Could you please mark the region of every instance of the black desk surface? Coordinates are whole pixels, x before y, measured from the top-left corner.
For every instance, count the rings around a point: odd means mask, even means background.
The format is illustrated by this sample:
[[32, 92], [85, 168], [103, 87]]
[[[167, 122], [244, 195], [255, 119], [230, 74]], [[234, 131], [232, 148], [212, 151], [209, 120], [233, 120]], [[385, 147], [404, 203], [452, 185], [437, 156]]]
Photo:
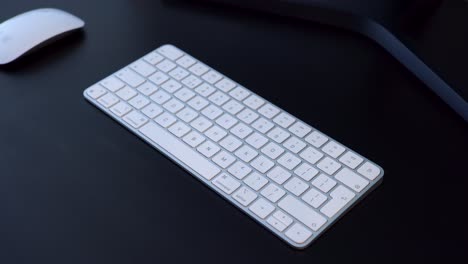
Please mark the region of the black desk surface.
[[[468, 183], [467, 161], [468, 129], [464, 121], [381, 49], [365, 39], [349, 33], [322, 26], [251, 13], [149, 0], [53, 1], [36, 1], [6, 0], [1, 3], [0, 21], [32, 8], [47, 6], [63, 8], [83, 18], [87, 23], [85, 32], [65, 39], [0, 70], [0, 230], [0, 263], [314, 263], [381, 263], [466, 260], [468, 241], [466, 194]], [[382, 166], [386, 171], [383, 184], [359, 204], [309, 248], [304, 251], [293, 250], [156, 151], [85, 101], [81, 93], [85, 88], [164, 43], [171, 43], [185, 50]]]

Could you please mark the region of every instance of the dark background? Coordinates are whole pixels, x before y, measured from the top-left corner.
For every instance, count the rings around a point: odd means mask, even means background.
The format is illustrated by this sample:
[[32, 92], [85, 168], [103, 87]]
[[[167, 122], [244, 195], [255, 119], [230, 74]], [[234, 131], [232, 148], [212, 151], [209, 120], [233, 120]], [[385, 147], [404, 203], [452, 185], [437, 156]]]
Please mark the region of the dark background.
[[[84, 32], [66, 38], [0, 70], [0, 263], [324, 263], [353, 263], [464, 262], [468, 259], [467, 170], [468, 128], [462, 119], [377, 45], [357, 35], [325, 26], [250, 12], [200, 5], [151, 0], [49, 1], [3, 0], [0, 9], [0, 21], [25, 11], [40, 7], [58, 7], [75, 14], [87, 22]], [[85, 88], [164, 43], [174, 44], [194, 56], [382, 166], [386, 173], [382, 184], [305, 251], [294, 250], [232, 206], [169, 160], [85, 101], [81, 93]]]

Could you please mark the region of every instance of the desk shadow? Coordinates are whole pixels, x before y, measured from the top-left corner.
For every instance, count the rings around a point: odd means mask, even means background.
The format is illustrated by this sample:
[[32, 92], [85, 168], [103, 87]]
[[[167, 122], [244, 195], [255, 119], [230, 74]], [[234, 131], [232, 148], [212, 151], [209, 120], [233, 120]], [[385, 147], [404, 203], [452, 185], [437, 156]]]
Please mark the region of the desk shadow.
[[37, 69], [48, 66], [52, 62], [62, 59], [72, 52], [74, 52], [84, 41], [86, 37], [85, 31], [81, 30], [68, 35], [67, 35], [48, 44], [42, 47], [35, 49], [29, 53], [10, 63], [5, 65], [0, 65], [0, 71], [8, 74], [12, 74], [37, 71]]

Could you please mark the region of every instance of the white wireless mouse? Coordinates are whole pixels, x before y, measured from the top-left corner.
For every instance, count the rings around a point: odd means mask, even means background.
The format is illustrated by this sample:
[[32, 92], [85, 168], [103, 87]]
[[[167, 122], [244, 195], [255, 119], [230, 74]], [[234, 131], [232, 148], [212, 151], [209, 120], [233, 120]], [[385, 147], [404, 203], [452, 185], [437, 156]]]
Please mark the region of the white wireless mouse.
[[17, 59], [23, 55], [34, 49], [42, 46], [59, 37], [83, 27], [85, 23], [79, 18], [71, 14], [61, 10], [50, 8], [43, 8], [30, 11], [16, 16], [0, 24], [0, 65], [9, 63]]

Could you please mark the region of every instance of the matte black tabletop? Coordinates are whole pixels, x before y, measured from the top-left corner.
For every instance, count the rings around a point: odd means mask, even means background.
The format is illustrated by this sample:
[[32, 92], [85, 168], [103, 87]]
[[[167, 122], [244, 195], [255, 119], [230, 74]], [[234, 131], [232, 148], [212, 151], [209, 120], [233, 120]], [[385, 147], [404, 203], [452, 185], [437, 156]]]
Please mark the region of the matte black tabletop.
[[[0, 8], [0, 21], [37, 7], [58, 7], [75, 14], [87, 22], [84, 32], [66, 38], [0, 70], [0, 263], [378, 263], [439, 262], [453, 260], [466, 263], [468, 240], [467, 192], [468, 188], [468, 128], [462, 119], [378, 46], [352, 33], [314, 24], [250, 12], [156, 0], [45, 1], [4, 0]], [[165, 157], [84, 100], [82, 92], [87, 87], [166, 42], [177, 46], [380, 165], [386, 170], [383, 183], [307, 249], [299, 252], [291, 248]]]

